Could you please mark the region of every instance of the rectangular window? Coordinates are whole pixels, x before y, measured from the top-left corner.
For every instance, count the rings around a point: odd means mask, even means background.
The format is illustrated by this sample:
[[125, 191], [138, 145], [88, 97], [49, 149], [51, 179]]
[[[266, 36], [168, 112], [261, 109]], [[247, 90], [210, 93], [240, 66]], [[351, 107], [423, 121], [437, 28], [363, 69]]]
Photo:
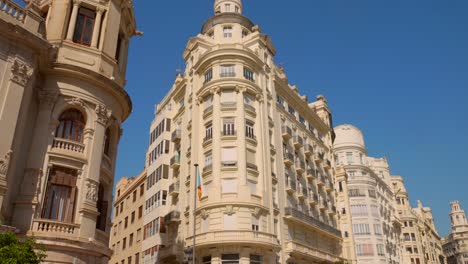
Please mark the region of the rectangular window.
[[213, 71], [214, 70], [210, 69], [209, 70], [205, 72], [204, 77], [204, 83], [206, 83], [212, 80], [213, 76]]
[[244, 76], [247, 80], [254, 81], [254, 73], [250, 70], [248, 68], [244, 67]]
[[227, 26], [223, 28], [224, 39], [225, 38], [232, 38], [232, 34], [233, 30], [231, 26]]
[[250, 191], [251, 194], [256, 195], [257, 193], [257, 184], [256, 182], [248, 181], [248, 184]]
[[133, 242], [134, 236], [132, 232], [129, 237], [129, 246], [130, 248], [133, 244]]
[[222, 254], [221, 259], [221, 264], [239, 264], [240, 262], [239, 254]]
[[[59, 167], [53, 167], [50, 171], [48, 181], [44, 208], [42, 214], [42, 218], [54, 220], [62, 222], [73, 222], [74, 214], [76, 191], [77, 171], [75, 170]], [[121, 204], [120, 212], [122, 213], [123, 205]]]
[[234, 136], [236, 134], [235, 131], [235, 120], [230, 118], [228, 119], [224, 119], [223, 122], [223, 135], [226, 136]]
[[225, 12], [231, 12], [231, 5], [229, 4], [225, 4]]
[[213, 138], [213, 132], [212, 125], [211, 123], [207, 125], [205, 129], [205, 140], [208, 140]]
[[222, 182], [222, 193], [237, 193], [237, 179], [223, 179]]
[[233, 65], [221, 65], [220, 72], [220, 76], [223, 77], [235, 77], [235, 66]]
[[80, 7], [78, 13], [77, 19], [75, 27], [75, 31], [73, 37], [73, 42], [84, 45], [90, 46], [92, 40], [96, 14], [95, 11], [82, 7]]
[[255, 100], [254, 99], [251, 95], [247, 94], [245, 94], [244, 97], [244, 104], [249, 106], [253, 106]]
[[354, 224], [352, 225], [353, 229], [353, 233], [356, 235], [366, 235], [370, 234], [370, 228], [368, 224]]
[[211, 264], [211, 260], [212, 260], [211, 256], [204, 256], [202, 259], [202, 264]]
[[131, 223], [133, 224], [135, 220], [135, 212], [134, 210], [131, 214]]
[[222, 164], [224, 167], [235, 166], [237, 165], [237, 148], [231, 147], [233, 148], [222, 148]]
[[305, 126], [305, 121], [304, 117], [303, 117], [299, 115], [299, 120], [301, 124]]
[[135, 255], [135, 264], [139, 264], [139, 261], [140, 255], [141, 254], [137, 253]]
[[294, 108], [290, 105], [288, 105], [288, 110], [289, 114], [290, 114], [295, 117], [295, 113], [296, 113]]
[[253, 123], [249, 121], [247, 122], [246, 123], [246, 137], [248, 138], [255, 139], [254, 127], [254, 123]]
[[280, 96], [277, 96], [277, 102], [284, 110], [285, 106], [284, 101]]
[[205, 157], [205, 167], [213, 165], [212, 164], [212, 153], [210, 152], [211, 153], [207, 153]]
[[213, 106], [213, 96], [212, 95], [208, 96], [205, 100], [205, 109], [207, 109]]
[[143, 206], [140, 206], [138, 210], [138, 218], [139, 220], [142, 216], [143, 214]]
[[250, 255], [250, 264], [262, 264], [262, 257], [258, 255]]
[[137, 242], [141, 241], [142, 237], [142, 232], [140, 227], [137, 231], [137, 238], [136, 236]]
[[347, 152], [346, 155], [348, 164], [352, 164], [353, 162], [353, 153], [351, 152]]
[[257, 217], [253, 216], [251, 217], [252, 225], [251, 223], [252, 231], [256, 232], [260, 231], [259, 226], [259, 219]]
[[140, 187], [140, 197], [144, 195], [144, 185], [143, 183]]

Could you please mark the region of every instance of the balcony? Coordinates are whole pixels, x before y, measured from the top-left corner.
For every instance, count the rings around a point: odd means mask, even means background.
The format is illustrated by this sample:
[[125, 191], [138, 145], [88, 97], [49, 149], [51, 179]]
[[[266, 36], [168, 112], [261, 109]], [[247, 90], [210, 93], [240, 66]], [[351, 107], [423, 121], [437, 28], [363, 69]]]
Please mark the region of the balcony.
[[289, 207], [285, 207], [285, 218], [299, 223], [315, 227], [317, 229], [330, 234], [339, 238], [341, 238], [341, 232], [335, 228], [324, 223], [315, 218], [304, 213], [294, 208]]
[[282, 136], [284, 140], [289, 140], [292, 136], [292, 129], [290, 127], [286, 126], [282, 126]]
[[304, 161], [300, 159], [296, 159], [295, 164], [295, 168], [298, 173], [303, 173], [305, 170], [305, 163]]
[[319, 200], [319, 209], [322, 211], [326, 211], [328, 209], [328, 205], [327, 201], [322, 198], [320, 199]]
[[284, 249], [284, 252], [289, 255], [303, 256], [307, 256], [312, 257], [317, 261], [312, 263], [338, 263], [341, 259], [337, 256], [340, 254], [334, 254], [329, 252], [325, 252], [313, 247], [309, 246], [310, 245], [305, 245], [297, 241], [286, 241]]
[[328, 159], [327, 158], [324, 162], [323, 167], [326, 171], [327, 170], [331, 169], [332, 165], [331, 167], [331, 161]]
[[247, 112], [255, 116], [256, 114], [256, 110], [254, 106], [248, 104], [244, 104], [245, 110]]
[[[221, 231], [214, 231], [205, 233], [197, 234], [196, 239], [197, 247], [202, 246], [207, 246], [209, 245], [218, 246], [222, 244], [228, 245], [237, 244], [244, 246], [251, 245], [261, 245], [271, 247], [279, 247], [279, 242], [275, 235], [267, 233], [255, 231], [245, 230], [223, 230]], [[192, 246], [193, 240], [193, 236], [186, 238], [186, 246]]]
[[54, 138], [52, 146], [52, 150], [56, 152], [59, 152], [73, 154], [79, 154], [84, 155], [85, 145], [81, 143], [61, 138]]
[[336, 206], [335, 206], [330, 203], [328, 206], [328, 214], [332, 216], [335, 215], [336, 215], [337, 211], [336, 213]]
[[221, 135], [222, 139], [235, 139], [237, 136], [237, 134], [235, 130], [226, 130], [222, 131]]
[[314, 169], [307, 169], [307, 173], [306, 175], [308, 176], [306, 176], [308, 180], [314, 180], [316, 178], [316, 174]]
[[311, 193], [308, 198], [309, 202], [309, 203], [311, 206], [315, 206], [318, 202], [318, 196], [315, 194], [313, 194]]
[[292, 179], [288, 177], [286, 177], [285, 180], [285, 187], [286, 191], [290, 194], [294, 193], [296, 190], [296, 181], [295, 181]]
[[324, 153], [318, 152], [317, 152], [315, 158], [315, 162], [318, 164], [322, 163], [324, 159]]
[[204, 109], [203, 116], [205, 118], [210, 117], [208, 116], [212, 115], [213, 111], [213, 106], [211, 106], [213, 105], [209, 106]]
[[224, 111], [235, 111], [237, 107], [237, 106], [236, 102], [225, 102], [221, 103], [221, 110]]
[[301, 187], [299, 187], [297, 191], [298, 193], [298, 198], [302, 200], [305, 200], [306, 199], [308, 195], [307, 194], [307, 188]]
[[180, 212], [178, 211], [172, 211], [166, 215], [164, 219], [166, 224], [168, 224], [179, 223], [181, 220], [180, 216]]
[[221, 164], [221, 168], [224, 169], [228, 169], [226, 170], [232, 169], [236, 169], [238, 164], [237, 161], [222, 161]]
[[258, 171], [258, 166], [252, 163], [247, 162], [246, 166], [247, 168], [248, 169], [256, 171]]
[[317, 184], [319, 187], [323, 187], [325, 183], [324, 184], [324, 179], [322, 175], [319, 174], [317, 177]]
[[294, 161], [294, 157], [292, 153], [285, 152], [283, 156], [284, 158], [284, 164], [288, 166], [289, 166], [293, 165]]
[[39, 236], [43, 235], [48, 237], [52, 236], [56, 238], [63, 238], [78, 237], [80, 225], [76, 224], [60, 222], [52, 220], [46, 219], [33, 219], [33, 226], [32, 230], [33, 232], [32, 236]]
[[294, 147], [299, 148], [301, 148], [303, 145], [303, 138], [299, 136], [294, 136], [293, 141], [293, 143]]
[[272, 180], [275, 182], [278, 182], [278, 180], [277, 176], [273, 171], [271, 175], [272, 176]]
[[305, 155], [309, 157], [314, 154], [313, 148], [310, 144], [306, 144], [304, 147], [304, 151]]
[[171, 140], [172, 142], [176, 143], [180, 142], [181, 138], [181, 131], [182, 130], [178, 129], [176, 130], [172, 133]]
[[212, 143], [212, 138], [211, 136], [209, 137], [205, 137], [203, 140], [202, 146], [203, 145], [205, 147], [210, 144]]
[[179, 182], [178, 182], [171, 184], [169, 187], [169, 195], [174, 196], [172, 197], [177, 197], [179, 194], [180, 186]]
[[175, 156], [171, 158], [170, 163], [171, 168], [176, 169], [178, 169], [180, 166], [180, 157], [177, 153]]
[[329, 192], [333, 191], [334, 186], [333, 185], [332, 181], [327, 178], [325, 180], [325, 188], [327, 192]]
[[214, 169], [213, 168], [212, 164], [208, 164], [204, 166], [203, 170], [203, 174], [210, 172]]

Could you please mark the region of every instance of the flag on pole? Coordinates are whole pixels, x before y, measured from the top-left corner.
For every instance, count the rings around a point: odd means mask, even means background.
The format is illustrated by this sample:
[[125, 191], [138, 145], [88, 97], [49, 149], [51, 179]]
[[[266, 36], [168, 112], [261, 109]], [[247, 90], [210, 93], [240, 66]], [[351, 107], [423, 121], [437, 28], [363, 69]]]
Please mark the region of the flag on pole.
[[203, 195], [202, 184], [199, 168], [197, 167], [197, 182], [198, 198], [200, 202]]

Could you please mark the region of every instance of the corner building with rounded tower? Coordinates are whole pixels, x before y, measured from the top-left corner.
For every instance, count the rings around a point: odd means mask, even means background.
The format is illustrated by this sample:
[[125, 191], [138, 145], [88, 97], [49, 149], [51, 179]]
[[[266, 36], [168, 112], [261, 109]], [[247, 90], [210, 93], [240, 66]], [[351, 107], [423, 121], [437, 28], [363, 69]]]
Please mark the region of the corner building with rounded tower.
[[[193, 245], [193, 229], [196, 233], [196, 263], [304, 263], [333, 263], [341, 260], [341, 235], [337, 225], [331, 148], [334, 134], [332, 128], [331, 113], [323, 96], [312, 102], [298, 92], [298, 88], [289, 84], [284, 70], [273, 63], [276, 51], [270, 38], [242, 14], [243, 6], [241, 0], [216, 0], [214, 4], [215, 15], [207, 20], [199, 34], [189, 40], [183, 55], [186, 62], [185, 72], [177, 76], [174, 84], [164, 99], [157, 105], [150, 133], [150, 145], [146, 159], [147, 179], [145, 197], [142, 263], [183, 263], [188, 261], [187, 252]], [[194, 164], [199, 164], [202, 192], [200, 200], [197, 196], [197, 175]]]
[[130, 38], [137, 34], [132, 1], [110, 0], [46, 0], [28, 1], [24, 8], [9, 0], [0, 1], [0, 213], [0, 220], [3, 230], [14, 230], [21, 237], [33, 237], [47, 249], [46, 263], [107, 263], [112, 252], [109, 248], [110, 214], [112, 207], [112, 192], [118, 143], [122, 133], [121, 126], [131, 112], [131, 100], [124, 89], [128, 47]]

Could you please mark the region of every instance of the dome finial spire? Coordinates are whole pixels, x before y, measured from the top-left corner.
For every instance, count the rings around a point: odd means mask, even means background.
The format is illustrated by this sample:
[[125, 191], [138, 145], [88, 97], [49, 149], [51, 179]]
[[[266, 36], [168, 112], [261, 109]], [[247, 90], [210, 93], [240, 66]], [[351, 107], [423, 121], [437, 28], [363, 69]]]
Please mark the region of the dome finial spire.
[[235, 13], [242, 14], [243, 7], [242, 2], [242, 0], [215, 0], [214, 7], [214, 11], [216, 16], [222, 13]]

